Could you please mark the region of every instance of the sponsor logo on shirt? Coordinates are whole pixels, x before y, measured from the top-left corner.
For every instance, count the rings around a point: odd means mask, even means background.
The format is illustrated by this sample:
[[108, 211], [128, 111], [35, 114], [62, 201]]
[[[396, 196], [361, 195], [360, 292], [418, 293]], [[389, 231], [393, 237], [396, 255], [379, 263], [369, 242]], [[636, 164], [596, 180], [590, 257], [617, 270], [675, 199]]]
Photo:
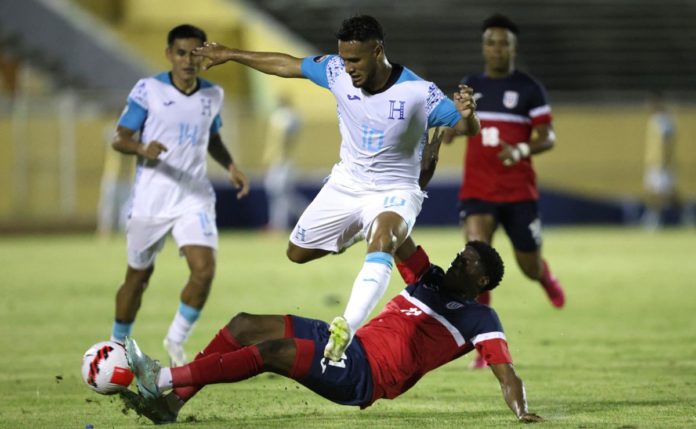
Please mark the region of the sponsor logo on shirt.
[[163, 103], [164, 106], [169, 106], [175, 103], [173, 100], [169, 100], [164, 102]]
[[450, 310], [455, 310], [464, 307], [464, 304], [461, 303], [456, 301], [449, 301], [445, 306], [446, 308]]
[[403, 315], [410, 316], [419, 316], [424, 312], [416, 307], [412, 307], [407, 309], [401, 309], [400, 311], [405, 314]]
[[353, 101], [362, 99], [359, 96], [355, 95], [347, 94], [347, 99]]

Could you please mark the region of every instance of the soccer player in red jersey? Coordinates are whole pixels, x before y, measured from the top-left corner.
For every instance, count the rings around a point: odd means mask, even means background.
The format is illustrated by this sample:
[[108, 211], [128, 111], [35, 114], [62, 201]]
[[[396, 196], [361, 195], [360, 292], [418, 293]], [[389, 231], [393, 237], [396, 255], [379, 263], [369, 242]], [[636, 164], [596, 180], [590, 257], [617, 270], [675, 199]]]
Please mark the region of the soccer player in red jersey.
[[[515, 69], [515, 62], [518, 28], [510, 19], [501, 15], [492, 15], [482, 24], [485, 69], [483, 73], [464, 78], [461, 83], [473, 88], [481, 125], [480, 133], [468, 139], [462, 185], [459, 192], [460, 212], [466, 240], [479, 240], [491, 244], [497, 225], [502, 224], [514, 247], [517, 263], [527, 277], [539, 282], [555, 307], [562, 308], [565, 302], [563, 289], [541, 254], [542, 236], [537, 200], [538, 193], [532, 161], [533, 156], [551, 149], [555, 143], [551, 112], [544, 87], [529, 75]], [[478, 300], [483, 303], [490, 304], [490, 292], [485, 292]], [[453, 135], [448, 133], [444, 143], [451, 143]]]
[[367, 407], [380, 398], [392, 399], [410, 389], [423, 375], [475, 349], [483, 355], [500, 384], [504, 400], [519, 420], [526, 422], [542, 421], [541, 417], [528, 411], [524, 386], [514, 369], [502, 326], [494, 310], [474, 301], [481, 291], [494, 289], [502, 278], [504, 269], [499, 254], [486, 243], [471, 241], [456, 257], [446, 272], [432, 264], [416, 283], [411, 284], [389, 302], [377, 316], [360, 329], [340, 360], [336, 363], [323, 356], [323, 349], [329, 338], [329, 326], [326, 322], [290, 315], [264, 316], [238, 313], [190, 364], [176, 368], [162, 368], [140, 350], [134, 340], [127, 339], [126, 346], [129, 365], [135, 374], [140, 394], [129, 391], [122, 395], [126, 405], [157, 423], [174, 422], [183, 404], [207, 384], [239, 382], [263, 372], [272, 372], [294, 379], [323, 397], [339, 404]]

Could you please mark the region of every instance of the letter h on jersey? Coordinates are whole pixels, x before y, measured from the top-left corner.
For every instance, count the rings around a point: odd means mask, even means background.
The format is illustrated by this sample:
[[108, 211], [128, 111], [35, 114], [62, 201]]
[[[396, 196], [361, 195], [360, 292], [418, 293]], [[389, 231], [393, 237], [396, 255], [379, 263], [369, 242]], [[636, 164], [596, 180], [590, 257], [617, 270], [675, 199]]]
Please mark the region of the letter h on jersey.
[[[393, 119], [404, 120], [405, 118], [405, 101], [401, 101], [401, 100], [398, 101], [399, 105], [398, 109], [396, 106], [397, 100], [389, 100], [390, 104], [390, 108], [389, 119]], [[394, 114], [398, 112], [398, 118], [394, 116], [396, 115]]]

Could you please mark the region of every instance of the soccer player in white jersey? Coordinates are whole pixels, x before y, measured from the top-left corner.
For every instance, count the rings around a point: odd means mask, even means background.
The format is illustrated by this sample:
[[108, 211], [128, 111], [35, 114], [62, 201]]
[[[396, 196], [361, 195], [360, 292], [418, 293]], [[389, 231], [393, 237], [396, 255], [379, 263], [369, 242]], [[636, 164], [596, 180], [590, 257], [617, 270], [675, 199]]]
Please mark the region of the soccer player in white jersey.
[[221, 124], [220, 115], [224, 94], [222, 88], [197, 77], [201, 68], [201, 58], [192, 55], [192, 50], [206, 42], [206, 35], [202, 30], [190, 25], [180, 25], [170, 31], [167, 40], [166, 57], [172, 63], [171, 71], [139, 80], [128, 97], [127, 105], [119, 121], [112, 144], [116, 151], [137, 156], [137, 167], [127, 228], [128, 266], [124, 281], [117, 292], [115, 318], [111, 339], [122, 343], [130, 333], [145, 290], [154, 269], [155, 258], [163, 247], [167, 233], [171, 232], [190, 268], [190, 278], [181, 292], [181, 302], [163, 342], [174, 366], [184, 365], [186, 358], [183, 347], [207, 299], [215, 271], [215, 253], [219, 242], [215, 221], [215, 196], [206, 172], [206, 152], [228, 171], [229, 179], [239, 190], [237, 197], [242, 199], [248, 192], [248, 181], [245, 175], [234, 163], [219, 134]]
[[331, 338], [325, 350], [325, 356], [335, 361], [340, 360], [354, 333], [364, 322], [388, 286], [395, 252], [409, 235], [420, 211], [424, 195], [419, 186], [420, 158], [429, 128], [438, 126], [453, 127], [459, 134], [474, 135], [479, 131], [479, 121], [475, 114], [475, 105], [470, 88], [462, 87], [454, 96], [454, 102], [445, 96], [435, 84], [423, 80], [405, 67], [388, 61], [385, 52], [382, 27], [374, 17], [362, 15], [346, 19], [337, 33], [338, 55], [298, 58], [282, 53], [249, 52], [210, 43], [194, 50], [194, 54], [207, 57], [206, 68], [229, 61], [234, 61], [265, 73], [287, 78], [307, 78], [332, 92], [337, 100], [339, 128], [342, 136], [339, 162], [334, 166], [330, 177], [316, 198], [304, 212], [291, 234], [287, 254], [290, 261], [304, 263], [331, 253], [338, 253], [364, 234], [367, 239], [367, 253], [364, 264], [356, 279], [343, 317], [336, 317], [331, 324]]

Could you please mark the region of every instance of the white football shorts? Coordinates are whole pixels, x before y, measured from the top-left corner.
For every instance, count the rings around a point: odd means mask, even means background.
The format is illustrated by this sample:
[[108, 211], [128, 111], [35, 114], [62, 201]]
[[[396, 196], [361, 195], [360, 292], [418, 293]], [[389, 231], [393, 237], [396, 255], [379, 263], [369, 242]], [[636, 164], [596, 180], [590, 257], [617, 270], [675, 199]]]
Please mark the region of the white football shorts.
[[357, 237], [366, 237], [373, 221], [381, 212], [394, 212], [400, 215], [407, 224], [409, 235], [420, 212], [425, 194], [418, 188], [386, 191], [357, 190], [346, 187], [329, 180], [300, 217], [290, 236], [290, 242], [300, 247], [310, 249], [321, 249], [336, 253], [352, 245]]
[[128, 261], [129, 266], [135, 269], [144, 269], [152, 266], [158, 254], [163, 248], [167, 234], [170, 230], [179, 248], [189, 245], [195, 245], [209, 247], [217, 251], [218, 243], [218, 233], [215, 221], [215, 212], [211, 210], [202, 210], [197, 212], [187, 213], [175, 218], [131, 217], [126, 225]]

